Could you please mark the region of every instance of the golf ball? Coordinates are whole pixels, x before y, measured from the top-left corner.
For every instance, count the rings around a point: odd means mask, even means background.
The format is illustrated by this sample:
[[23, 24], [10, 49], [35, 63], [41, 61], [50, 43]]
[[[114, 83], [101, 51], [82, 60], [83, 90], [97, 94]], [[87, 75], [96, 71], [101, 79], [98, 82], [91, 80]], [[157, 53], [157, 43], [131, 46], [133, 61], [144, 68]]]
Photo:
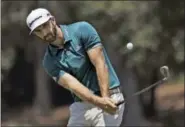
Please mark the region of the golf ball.
[[127, 47], [126, 45], [127, 49], [131, 50], [133, 48], [133, 44], [131, 42], [127, 43]]

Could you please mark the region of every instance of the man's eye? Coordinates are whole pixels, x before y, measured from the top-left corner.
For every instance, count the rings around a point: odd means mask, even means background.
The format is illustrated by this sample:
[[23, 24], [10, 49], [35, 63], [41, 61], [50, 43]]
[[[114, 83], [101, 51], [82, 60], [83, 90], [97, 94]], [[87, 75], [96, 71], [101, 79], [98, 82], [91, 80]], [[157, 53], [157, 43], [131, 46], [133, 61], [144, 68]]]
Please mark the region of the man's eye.
[[44, 22], [43, 27], [45, 27], [49, 24], [47, 23], [45, 23]]
[[35, 30], [35, 32], [39, 33], [40, 32], [42, 31], [40, 30]]

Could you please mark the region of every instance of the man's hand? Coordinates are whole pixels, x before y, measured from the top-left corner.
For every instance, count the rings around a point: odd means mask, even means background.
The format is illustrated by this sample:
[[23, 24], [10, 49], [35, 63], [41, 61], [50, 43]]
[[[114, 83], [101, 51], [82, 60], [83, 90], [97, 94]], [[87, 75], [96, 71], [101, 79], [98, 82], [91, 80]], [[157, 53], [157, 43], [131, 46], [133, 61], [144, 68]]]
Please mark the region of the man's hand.
[[116, 112], [118, 108], [116, 105], [116, 102], [112, 99], [108, 97], [104, 97], [100, 98], [97, 102], [97, 106], [99, 107], [106, 112], [112, 115], [114, 115]]

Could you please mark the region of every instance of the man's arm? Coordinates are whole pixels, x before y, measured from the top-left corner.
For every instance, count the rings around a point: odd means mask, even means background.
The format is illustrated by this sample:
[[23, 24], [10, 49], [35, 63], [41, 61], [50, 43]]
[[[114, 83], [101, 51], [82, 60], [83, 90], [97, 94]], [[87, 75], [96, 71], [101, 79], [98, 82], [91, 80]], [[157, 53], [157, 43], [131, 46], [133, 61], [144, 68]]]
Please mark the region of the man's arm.
[[109, 92], [109, 74], [108, 69], [106, 64], [105, 59], [103, 52], [103, 50], [102, 46], [98, 46], [96, 47], [91, 49], [87, 52], [90, 59], [94, 66], [95, 66], [98, 79], [101, 93], [102, 97], [110, 97]]
[[[87, 88], [80, 83], [76, 78], [71, 75], [67, 73], [66, 72], [63, 76], [59, 76], [61, 77], [59, 78], [57, 83], [65, 88], [69, 90], [75, 94], [84, 101], [86, 101], [94, 104], [97, 105], [97, 101], [101, 98], [95, 95]], [[53, 79], [55, 80], [54, 77]]]
[[82, 42], [86, 51], [87, 51], [89, 57], [93, 65], [95, 66], [99, 84], [100, 88], [101, 94], [103, 97], [109, 97], [109, 75], [107, 67], [104, 56], [101, 44], [101, 40], [96, 30], [92, 25], [87, 22], [82, 22], [80, 27], [78, 31], [80, 31], [81, 35]]
[[[86, 101], [97, 106], [101, 108], [107, 112], [111, 114], [114, 114], [116, 112], [117, 108], [117, 107], [114, 103], [110, 98], [102, 98], [93, 94], [90, 90], [81, 84], [76, 78], [71, 75], [67, 73], [66, 73], [59, 77], [59, 78], [57, 82], [60, 85], [69, 90], [75, 94], [84, 101]], [[55, 80], [56, 82], [56, 78], [52, 78]]]

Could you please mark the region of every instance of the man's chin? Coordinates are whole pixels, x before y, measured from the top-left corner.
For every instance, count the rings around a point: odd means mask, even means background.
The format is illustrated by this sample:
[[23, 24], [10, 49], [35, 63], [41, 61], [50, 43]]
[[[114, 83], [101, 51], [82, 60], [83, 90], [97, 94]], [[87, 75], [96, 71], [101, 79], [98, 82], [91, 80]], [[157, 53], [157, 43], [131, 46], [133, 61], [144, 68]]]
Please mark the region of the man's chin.
[[44, 41], [49, 42], [47, 43], [51, 44], [56, 40], [54, 39], [49, 39]]

